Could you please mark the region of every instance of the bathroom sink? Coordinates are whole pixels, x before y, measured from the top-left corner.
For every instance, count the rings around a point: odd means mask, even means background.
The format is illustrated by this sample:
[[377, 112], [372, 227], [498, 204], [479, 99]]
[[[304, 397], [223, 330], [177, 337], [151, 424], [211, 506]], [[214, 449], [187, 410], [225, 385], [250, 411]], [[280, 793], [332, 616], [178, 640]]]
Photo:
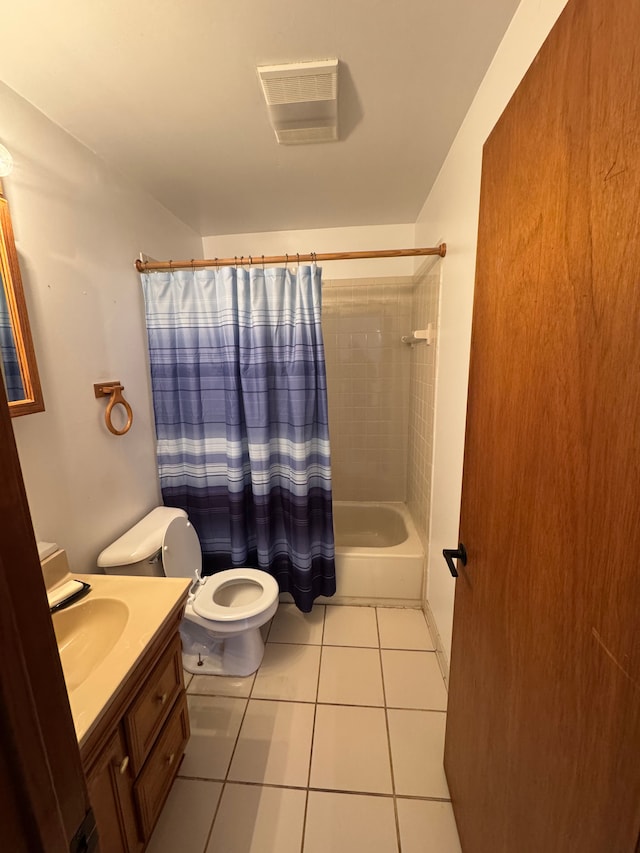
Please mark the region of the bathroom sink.
[[64, 675], [68, 691], [73, 691], [83, 683], [96, 667], [114, 647], [123, 633], [129, 617], [129, 607], [120, 599], [102, 597], [104, 598], [88, 599], [52, 615], [52, 619]]

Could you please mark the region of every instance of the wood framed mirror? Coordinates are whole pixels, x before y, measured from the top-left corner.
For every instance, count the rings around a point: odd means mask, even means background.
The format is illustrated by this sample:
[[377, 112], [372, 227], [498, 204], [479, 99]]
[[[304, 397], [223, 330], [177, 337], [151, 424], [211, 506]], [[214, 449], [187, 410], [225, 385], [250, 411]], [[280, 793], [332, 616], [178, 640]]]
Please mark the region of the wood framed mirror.
[[14, 417], [45, 410], [27, 310], [8, 204], [0, 185], [0, 369], [7, 393], [10, 415]]

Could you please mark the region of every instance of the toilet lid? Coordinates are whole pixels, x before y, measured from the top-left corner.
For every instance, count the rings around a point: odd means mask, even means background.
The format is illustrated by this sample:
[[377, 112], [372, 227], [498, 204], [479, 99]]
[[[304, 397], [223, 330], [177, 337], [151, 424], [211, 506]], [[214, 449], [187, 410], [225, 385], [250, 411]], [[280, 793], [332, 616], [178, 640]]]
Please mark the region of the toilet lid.
[[170, 522], [165, 531], [162, 543], [162, 559], [165, 575], [169, 577], [194, 577], [197, 571], [201, 571], [202, 563], [202, 554], [198, 537], [193, 527], [186, 517], [177, 517]]
[[[230, 621], [248, 619], [262, 612], [272, 605], [280, 592], [276, 580], [266, 572], [249, 568], [222, 570], [214, 575], [204, 578], [195, 594], [192, 604], [194, 612], [203, 618], [221, 621]], [[237, 600], [229, 604], [224, 603], [229, 594], [233, 595], [241, 587], [241, 592]], [[246, 593], [246, 600], [242, 600]]]

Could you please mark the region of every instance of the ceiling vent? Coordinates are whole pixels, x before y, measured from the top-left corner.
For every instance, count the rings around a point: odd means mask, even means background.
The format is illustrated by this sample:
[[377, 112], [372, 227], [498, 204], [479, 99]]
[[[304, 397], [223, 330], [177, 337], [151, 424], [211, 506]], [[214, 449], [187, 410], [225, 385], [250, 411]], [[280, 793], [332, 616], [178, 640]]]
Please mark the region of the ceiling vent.
[[337, 117], [338, 59], [320, 61], [257, 67], [271, 123], [280, 144], [304, 144], [334, 141], [338, 140]]

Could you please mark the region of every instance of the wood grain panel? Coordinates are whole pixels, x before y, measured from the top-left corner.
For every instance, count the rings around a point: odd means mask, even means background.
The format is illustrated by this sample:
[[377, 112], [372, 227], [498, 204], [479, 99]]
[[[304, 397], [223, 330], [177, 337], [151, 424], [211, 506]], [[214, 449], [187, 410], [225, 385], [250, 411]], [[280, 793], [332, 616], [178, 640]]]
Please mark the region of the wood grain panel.
[[460, 536], [470, 557], [457, 582], [445, 763], [464, 853], [624, 853], [636, 850], [640, 825], [640, 593], [636, 563], [640, 547], [640, 334], [640, 4], [631, 0], [571, 0], [485, 145]]

